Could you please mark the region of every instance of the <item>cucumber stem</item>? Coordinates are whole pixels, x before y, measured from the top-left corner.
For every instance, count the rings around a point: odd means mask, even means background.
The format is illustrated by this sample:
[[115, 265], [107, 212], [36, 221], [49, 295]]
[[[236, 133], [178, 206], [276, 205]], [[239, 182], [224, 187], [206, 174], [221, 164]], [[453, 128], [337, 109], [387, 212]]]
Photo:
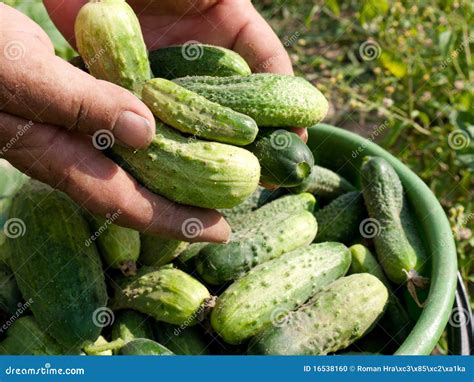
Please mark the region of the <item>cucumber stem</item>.
[[119, 338], [115, 340], [104, 344], [98, 345], [93, 344], [95, 343], [90, 343], [86, 344], [83, 348], [84, 352], [88, 355], [96, 355], [103, 352], [108, 351], [114, 351], [118, 350], [123, 347], [126, 343], [123, 339]]

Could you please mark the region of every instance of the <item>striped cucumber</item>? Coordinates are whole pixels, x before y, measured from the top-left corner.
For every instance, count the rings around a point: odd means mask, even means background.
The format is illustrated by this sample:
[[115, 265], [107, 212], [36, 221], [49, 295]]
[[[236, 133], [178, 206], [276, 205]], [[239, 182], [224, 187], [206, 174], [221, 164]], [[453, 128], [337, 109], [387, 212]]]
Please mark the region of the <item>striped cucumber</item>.
[[343, 177], [336, 173], [326, 168], [314, 165], [310, 174], [301, 184], [294, 187], [289, 188], [289, 191], [295, 193], [308, 192], [317, 196], [332, 199], [345, 193], [355, 191], [355, 187]]
[[182, 132], [214, 141], [243, 146], [252, 143], [256, 138], [258, 131], [257, 125], [253, 119], [229, 108], [210, 101], [199, 95], [166, 79], [156, 78], [145, 82], [142, 92], [142, 100], [148, 106], [155, 116], [165, 123]]
[[314, 125], [324, 118], [328, 110], [328, 102], [319, 90], [303, 78], [286, 75], [262, 73], [246, 76], [213, 77], [209, 76], [190, 76], [173, 80], [178, 84], [205, 97], [211, 101], [230, 108], [253, 118], [259, 126], [280, 127], [290, 127], [294, 126], [307, 127]]
[[284, 253], [311, 243], [316, 235], [317, 229], [317, 223], [311, 212], [303, 210], [294, 212], [288, 211], [283, 211], [267, 220], [262, 220], [259, 225], [235, 232], [229, 244], [209, 244], [201, 250], [195, 260], [196, 268], [199, 275], [209, 284], [220, 284], [238, 278], [255, 266], [277, 257]]
[[315, 241], [317, 242], [334, 241], [348, 244], [357, 232], [360, 224], [366, 212], [364, 207], [362, 194], [357, 191], [352, 191], [338, 197], [321, 209], [315, 212], [315, 217], [318, 222], [319, 228]]
[[283, 315], [303, 304], [322, 287], [345, 274], [350, 264], [350, 252], [344, 245], [337, 243], [322, 243], [300, 248], [256, 267], [246, 275], [236, 281], [218, 297], [216, 305], [211, 314], [211, 324], [215, 331], [227, 342], [231, 344], [237, 344], [255, 335], [266, 326], [274, 322], [278, 322]]
[[397, 174], [393, 168], [385, 159], [378, 157], [365, 158], [361, 171], [361, 180], [365, 202], [370, 218], [375, 219], [378, 234], [373, 238], [378, 259], [388, 277], [392, 282], [400, 284], [407, 281], [410, 288], [414, 286], [422, 286], [426, 283], [426, 279], [422, 277], [426, 260], [426, 254], [408, 205], [408, 201], [404, 196], [402, 184]]
[[366, 273], [347, 276], [335, 281], [318, 292], [308, 304], [284, 317], [279, 325], [269, 326], [256, 336], [249, 346], [249, 353], [254, 354], [283, 355], [325, 355], [345, 348], [371, 330], [374, 325], [383, 314], [388, 298], [387, 288], [374, 276]]
[[209, 308], [213, 306], [213, 299], [204, 285], [184, 272], [169, 266], [165, 266], [160, 268], [148, 267], [141, 268], [135, 276], [119, 280], [115, 284], [115, 293], [111, 304], [113, 309], [133, 309], [150, 316], [157, 320], [179, 325], [183, 324], [192, 325], [201, 320]]
[[174, 260], [178, 255], [188, 247], [189, 243], [182, 241], [162, 238], [154, 235], [146, 234], [141, 234], [141, 251], [139, 259], [140, 264], [157, 267], [168, 264]]
[[204, 75], [215, 76], [250, 75], [251, 71], [246, 61], [237, 53], [233, 51], [222, 47], [197, 43], [170, 46], [151, 51], [149, 54], [149, 60], [154, 77], [159, 77], [169, 79], [179, 78], [191, 75]]
[[389, 293], [389, 298], [385, 314], [379, 323], [379, 326], [394, 339], [399, 346], [408, 336], [412, 327], [409, 317], [406, 311], [392, 289], [380, 265], [368, 248], [360, 244], [355, 244], [349, 248], [351, 252], [352, 260], [349, 273], [353, 274], [360, 273], [369, 273], [377, 277], [386, 287]]

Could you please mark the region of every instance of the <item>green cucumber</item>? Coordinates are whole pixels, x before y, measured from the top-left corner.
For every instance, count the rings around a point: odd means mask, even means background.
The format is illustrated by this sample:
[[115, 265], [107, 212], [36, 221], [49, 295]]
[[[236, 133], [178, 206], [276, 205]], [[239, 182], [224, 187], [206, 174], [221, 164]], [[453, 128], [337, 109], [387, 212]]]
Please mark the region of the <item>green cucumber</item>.
[[171, 263], [176, 257], [188, 247], [189, 243], [183, 241], [171, 239], [167, 239], [148, 234], [141, 234], [141, 251], [139, 259], [140, 264], [148, 266], [155, 266], [157, 267]]
[[38, 325], [34, 318], [30, 316], [24, 316], [16, 319], [8, 330], [6, 339], [0, 343], [0, 355], [64, 355], [69, 352], [59, 344], [51, 337], [46, 334]]
[[165, 123], [182, 132], [214, 141], [243, 146], [252, 143], [257, 136], [258, 128], [254, 120], [246, 115], [237, 112], [231, 109], [208, 100], [204, 97], [197, 94], [166, 79], [156, 78], [145, 82], [141, 96], [144, 103], [148, 106], [155, 116]]
[[250, 75], [251, 71], [246, 61], [240, 55], [233, 51], [222, 47], [196, 43], [190, 43], [192, 44], [176, 45], [150, 51], [149, 58], [151, 69], [155, 77], [171, 79], [193, 75], [227, 76], [238, 75]]
[[92, 235], [79, 207], [65, 194], [37, 181], [29, 180], [14, 198], [10, 215], [24, 225], [23, 235], [8, 240], [11, 250], [15, 255], [11, 257], [11, 266], [21, 292], [25, 300], [32, 299], [31, 310], [40, 328], [68, 349], [79, 348], [84, 341], [94, 342], [100, 335], [101, 327], [95, 323], [96, 314], [107, 305], [107, 292], [100, 257], [95, 244], [88, 246], [84, 244]]
[[376, 225], [376, 234], [373, 238], [378, 259], [387, 276], [392, 282], [400, 284], [407, 281], [411, 283], [420, 285], [423, 280], [419, 274], [423, 273], [426, 257], [426, 253], [410, 212], [407, 200], [404, 196], [402, 184], [397, 174], [393, 168], [385, 159], [378, 157], [372, 157], [365, 160], [361, 169], [361, 181], [365, 203], [370, 217]]
[[[140, 239], [139, 232], [134, 230], [113, 224], [111, 220], [95, 216], [90, 219], [90, 224], [93, 231], [92, 237], [97, 245], [105, 265], [108, 267], [121, 270], [124, 275], [133, 275], [136, 271], [136, 265], [140, 252]], [[93, 240], [87, 242], [89, 246]]]
[[131, 7], [124, 0], [103, 0], [101, 1], [90, 1], [81, 7], [75, 22], [75, 36], [78, 49], [89, 71], [94, 77], [108, 81], [139, 93], [143, 82], [151, 78], [151, 72], [146, 48], [137, 17]]
[[202, 242], [197, 242], [195, 243], [191, 243], [184, 251], [180, 253], [176, 260], [176, 264], [178, 268], [186, 272], [191, 274], [195, 273], [195, 265], [194, 261], [196, 257], [202, 249], [210, 243]]
[[261, 73], [247, 76], [214, 77], [208, 76], [190, 76], [173, 80], [178, 84], [205, 97], [210, 100], [252, 117], [259, 126], [284, 127], [309, 127], [321, 121], [325, 116], [328, 110], [328, 102], [318, 89], [303, 78], [276, 74]]
[[258, 225], [248, 230], [235, 232], [234, 236], [228, 244], [210, 244], [203, 248], [195, 260], [197, 273], [208, 283], [218, 285], [230, 280], [234, 280], [257, 265], [277, 257], [284, 253], [309, 244], [313, 241], [317, 231], [317, 223], [311, 212], [305, 210], [293, 212], [283, 211], [276, 215], [272, 216], [271, 220], [264, 220]]
[[350, 264], [350, 252], [343, 244], [335, 243], [321, 243], [298, 249], [256, 267], [247, 274], [233, 283], [217, 300], [211, 315], [211, 323], [214, 330], [227, 342], [231, 344], [237, 344], [253, 336], [272, 322], [277, 323], [283, 315], [303, 304], [322, 287], [345, 274]]
[[325, 355], [345, 348], [371, 330], [384, 311], [388, 298], [388, 292], [383, 283], [374, 276], [366, 273], [347, 276], [335, 281], [316, 294], [310, 302], [294, 312], [285, 317], [279, 325], [269, 326], [256, 336], [249, 346], [249, 354], [290, 355]]
[[126, 342], [130, 341], [137, 338], [144, 338], [153, 339], [153, 332], [151, 320], [145, 315], [133, 310], [124, 310], [117, 312], [114, 323], [113, 323], [111, 336], [113, 341], [120, 338]]
[[11, 315], [15, 314], [19, 309], [22, 306], [21, 303], [23, 299], [20, 291], [11, 269], [4, 265], [0, 263], [0, 310], [1, 310]]
[[163, 124], [157, 121], [156, 128], [156, 135], [147, 149], [134, 150], [117, 145], [113, 146], [110, 155], [148, 189], [178, 203], [207, 208], [231, 208], [240, 203], [253, 193], [257, 188], [260, 176], [260, 166], [256, 157], [245, 149], [220, 143], [200, 141], [193, 138], [186, 138]]
[[261, 168], [260, 180], [265, 183], [285, 187], [290, 187], [299, 185], [309, 176], [314, 165], [314, 158], [312, 152], [304, 142], [297, 134], [284, 130], [273, 130], [265, 129], [260, 133], [255, 141], [250, 145], [245, 147], [250, 151], [258, 158]]
[[290, 188], [289, 191], [295, 193], [308, 192], [317, 196], [332, 199], [345, 193], [355, 191], [355, 187], [343, 177], [336, 173], [326, 168], [314, 165], [310, 174], [300, 185]]
[[368, 248], [357, 243], [349, 248], [351, 252], [352, 260], [349, 273], [353, 274], [360, 273], [368, 273], [375, 276], [384, 283], [389, 293], [389, 298], [385, 314], [378, 324], [399, 345], [406, 339], [410, 332], [412, 327], [409, 317], [406, 311], [392, 289], [380, 265]]
[[158, 341], [173, 352], [174, 354], [181, 355], [210, 355], [209, 345], [204, 336], [201, 328], [197, 326], [189, 327], [185, 326], [183, 327], [162, 323], [157, 323], [154, 328], [155, 335]]
[[129, 342], [119, 350], [119, 355], [157, 355], [159, 356], [174, 355], [171, 351], [162, 345], [152, 340], [144, 338], [138, 338], [140, 339], [135, 339]]
[[141, 268], [135, 276], [118, 280], [115, 284], [115, 292], [111, 305], [114, 310], [121, 309], [133, 309], [150, 316], [157, 320], [179, 325], [183, 324], [190, 325], [194, 324], [201, 320], [213, 303], [213, 299], [204, 285], [184, 272], [169, 266], [165, 266], [160, 268], [148, 267]]
[[348, 244], [357, 232], [360, 224], [365, 214], [362, 194], [357, 191], [353, 191], [339, 196], [330, 203], [321, 209], [315, 212], [315, 217], [318, 222], [319, 228], [315, 241], [317, 242], [334, 241]]

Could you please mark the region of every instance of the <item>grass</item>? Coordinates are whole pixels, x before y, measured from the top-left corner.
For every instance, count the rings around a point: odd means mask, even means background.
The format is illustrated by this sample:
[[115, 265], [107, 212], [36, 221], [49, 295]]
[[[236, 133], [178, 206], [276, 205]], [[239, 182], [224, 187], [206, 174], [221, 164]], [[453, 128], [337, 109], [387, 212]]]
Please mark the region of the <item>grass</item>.
[[286, 0], [273, 1], [259, 0], [256, 5], [277, 32], [289, 52], [297, 72], [314, 82], [330, 100], [332, 107], [327, 122], [355, 131], [376, 141], [401, 159], [423, 179], [437, 196], [449, 216], [457, 246], [460, 271], [474, 296], [474, 240], [472, 232], [474, 225], [474, 94], [473, 50], [474, 32], [468, 20], [473, 18], [473, 4], [468, 1], [405, 1], [401, 2], [375, 1], [308, 1]]

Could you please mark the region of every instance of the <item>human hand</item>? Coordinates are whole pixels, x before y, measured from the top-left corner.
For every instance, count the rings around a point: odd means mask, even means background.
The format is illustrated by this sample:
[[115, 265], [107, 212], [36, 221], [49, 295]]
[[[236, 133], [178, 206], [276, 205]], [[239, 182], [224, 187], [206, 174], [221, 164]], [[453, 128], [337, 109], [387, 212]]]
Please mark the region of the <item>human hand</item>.
[[136, 148], [145, 147], [152, 139], [155, 127], [154, 117], [145, 105], [128, 91], [107, 82], [97, 80], [54, 55], [53, 45], [43, 30], [21, 13], [5, 5], [0, 4], [0, 118], [0, 156], [6, 159], [21, 171], [67, 193], [81, 206], [102, 216], [120, 211], [116, 223], [139, 230], [190, 241], [184, 229], [187, 219], [199, 219], [203, 228], [196, 240], [222, 242], [228, 239], [230, 228], [223, 218], [215, 211], [178, 205], [148, 191], [92, 144], [91, 136], [98, 132], [112, 132], [117, 144], [121, 143]]
[[[286, 51], [278, 38], [270, 27], [253, 6], [250, 0], [162, 0], [158, 1], [142, 0], [127, 1], [133, 7], [139, 18], [147, 47], [151, 50], [175, 44], [181, 44], [191, 41], [195, 41], [225, 47], [233, 50], [240, 54], [247, 61], [254, 72], [268, 72], [284, 74], [293, 74], [291, 62]], [[43, 0], [54, 23], [67, 39], [74, 45], [74, 21], [79, 10], [86, 0]], [[306, 141], [307, 137], [306, 129], [294, 128], [293, 130]]]

